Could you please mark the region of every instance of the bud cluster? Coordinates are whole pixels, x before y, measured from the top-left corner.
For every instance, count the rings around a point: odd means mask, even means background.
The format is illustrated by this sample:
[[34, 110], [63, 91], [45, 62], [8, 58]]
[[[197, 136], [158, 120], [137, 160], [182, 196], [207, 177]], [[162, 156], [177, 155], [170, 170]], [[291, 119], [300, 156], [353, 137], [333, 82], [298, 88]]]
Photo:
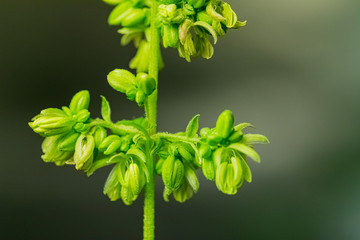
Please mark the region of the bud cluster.
[[118, 91], [126, 94], [129, 100], [136, 101], [139, 106], [143, 106], [146, 99], [153, 93], [156, 88], [156, 81], [152, 78], [146, 73], [138, 73], [136, 76], [130, 72], [126, 70], [120, 69], [116, 69], [109, 73], [107, 78], [109, 83], [111, 87]]
[[[239, 22], [236, 14], [228, 3], [218, 0], [157, 0], [159, 5], [157, 11], [157, 25], [161, 30], [162, 45], [166, 48], [169, 47], [178, 49], [179, 56], [189, 61], [193, 58], [199, 56], [208, 59], [213, 56], [214, 49], [209, 39], [211, 35], [214, 39], [214, 45], [217, 41], [217, 37], [225, 35], [228, 29], [236, 29], [246, 25], [246, 21]], [[118, 26], [122, 27], [117, 31], [123, 35], [121, 41], [122, 46], [133, 42], [138, 49], [136, 56], [130, 61], [130, 68], [135, 69], [139, 72], [148, 72], [150, 49], [150, 36], [149, 31], [150, 27], [151, 11], [150, 12], [151, 2], [144, 0], [103, 0], [107, 3], [115, 6], [109, 16], [108, 21], [109, 25]], [[159, 68], [163, 68], [163, 61], [159, 53]]]
[[159, 4], [159, 21], [161, 25], [161, 32], [163, 45], [165, 48], [170, 47], [178, 49], [179, 55], [189, 61], [194, 57], [201, 56], [207, 59], [212, 58], [214, 50], [209, 38], [210, 34], [214, 39], [215, 44], [217, 40], [217, 37], [225, 35], [226, 31], [232, 28], [236, 29], [246, 25], [246, 22], [241, 22], [237, 20], [237, 16], [229, 4], [219, 0], [186, 0], [182, 1], [174, 0], [158, 0]]
[[[137, 198], [146, 182], [145, 177], [148, 173], [145, 163], [145, 158], [139, 143], [139, 133], [127, 133], [126, 128], [132, 125], [140, 128], [148, 126], [146, 122], [142, 117], [131, 121], [112, 123], [110, 115], [111, 111], [107, 101], [103, 96], [102, 111], [103, 120], [95, 120], [90, 118], [90, 114], [88, 110], [90, 100], [89, 91], [81, 91], [72, 98], [69, 107], [62, 107], [62, 109], [52, 108], [43, 110], [39, 115], [35, 116], [29, 124], [34, 131], [45, 138], [42, 145], [43, 154], [42, 159], [46, 162], [52, 162], [59, 166], [66, 165], [75, 165], [76, 170], [81, 170], [90, 175], [99, 168], [114, 164], [116, 165], [109, 176], [104, 188], [104, 193], [108, 195], [111, 200], [123, 199], [124, 203], [130, 204]], [[140, 85], [146, 94], [149, 94], [149, 87], [153, 82], [139, 73], [139, 82], [144, 81]], [[108, 131], [105, 127], [110, 128], [113, 133], [108, 135]]]

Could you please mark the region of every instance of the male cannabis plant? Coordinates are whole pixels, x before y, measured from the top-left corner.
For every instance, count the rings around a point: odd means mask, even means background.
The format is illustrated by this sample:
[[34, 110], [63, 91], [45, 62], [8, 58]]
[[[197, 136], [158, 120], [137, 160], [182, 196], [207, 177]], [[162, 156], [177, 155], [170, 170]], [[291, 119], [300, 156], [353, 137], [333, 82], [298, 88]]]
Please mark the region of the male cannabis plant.
[[251, 182], [252, 176], [247, 161], [247, 156], [260, 163], [260, 157], [253, 149], [254, 143], [269, 143], [265, 136], [257, 134], [243, 134], [243, 129], [252, 125], [248, 123], [234, 124], [234, 118], [231, 111], [227, 110], [220, 114], [214, 128], [202, 128], [198, 136], [199, 114], [191, 119], [185, 131], [173, 134], [165, 132], [156, 132], [156, 126], [158, 72], [163, 66], [160, 48], [160, 42], [165, 47], [177, 48], [180, 56], [188, 61], [197, 56], [201, 56], [208, 59], [212, 57], [214, 50], [209, 38], [211, 36], [216, 44], [218, 36], [224, 36], [228, 29], [236, 29], [245, 26], [246, 22], [237, 21], [237, 16], [228, 3], [218, 0], [102, 0], [107, 3], [115, 6], [108, 19], [109, 24], [121, 27], [118, 31], [123, 35], [121, 40], [122, 46], [132, 42], [138, 49], [136, 56], [130, 62], [130, 68], [137, 71], [136, 75], [127, 70], [115, 69], [107, 77], [108, 82], [115, 90], [126, 94], [128, 98], [145, 109], [145, 117], [130, 120], [112, 121], [110, 106], [106, 98], [102, 96], [102, 118], [91, 119], [88, 109], [90, 99], [88, 91], [80, 91], [72, 98], [69, 107], [43, 109], [29, 124], [34, 131], [45, 138], [42, 144], [42, 159], [46, 162], [52, 162], [59, 166], [74, 165], [76, 169], [85, 172], [89, 177], [99, 168], [114, 165], [105, 183], [104, 192], [112, 201], [121, 200], [130, 206], [144, 189], [145, 194], [144, 213], [144, 240], [154, 240], [154, 208], [155, 176], [160, 175], [165, 186], [163, 194], [164, 201], [168, 201], [171, 194], [177, 202], [184, 202], [192, 197], [199, 189], [199, 183], [195, 171], [201, 168], [204, 175], [209, 181], [215, 181], [217, 188], [224, 193], [231, 195], [235, 194], [245, 181]]

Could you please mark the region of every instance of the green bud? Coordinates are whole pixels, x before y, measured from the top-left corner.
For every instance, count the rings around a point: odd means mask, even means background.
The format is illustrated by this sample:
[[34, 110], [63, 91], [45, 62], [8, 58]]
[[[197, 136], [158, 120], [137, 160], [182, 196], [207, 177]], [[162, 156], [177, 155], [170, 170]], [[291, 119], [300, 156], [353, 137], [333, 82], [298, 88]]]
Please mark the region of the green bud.
[[240, 158], [232, 157], [231, 160], [231, 164], [234, 170], [233, 180], [232, 178], [231, 181], [232, 185], [238, 186], [239, 184], [243, 182], [243, 171]]
[[208, 1], [209, 0], [187, 0], [187, 2], [193, 6], [195, 7], [193, 8], [200, 8], [204, 6], [205, 6]]
[[225, 110], [223, 113], [222, 112], [218, 118], [216, 125], [216, 131], [220, 137], [221, 136], [222, 138], [226, 138], [233, 132], [234, 124], [234, 117], [231, 111], [229, 110]]
[[197, 21], [205, 22], [209, 24], [210, 25], [212, 25], [213, 19], [208, 15], [206, 11], [202, 11], [198, 13], [197, 13], [196, 17]]
[[215, 180], [215, 166], [213, 160], [210, 158], [204, 158], [202, 162], [202, 170], [204, 175], [208, 180], [213, 181]]
[[107, 135], [107, 132], [105, 128], [98, 126], [97, 126], [94, 133], [94, 139], [96, 148], [99, 148], [100, 144], [103, 142]]
[[130, 186], [132, 191], [135, 195], [139, 195], [142, 190], [142, 189], [144, 186], [146, 181], [145, 179], [144, 172], [143, 174], [137, 164], [133, 163], [131, 163], [127, 171], [129, 171], [129, 186]]
[[121, 138], [122, 143], [120, 147], [120, 151], [125, 152], [126, 152], [130, 149], [132, 142], [133, 144], [132, 137], [131, 135], [126, 135]]
[[183, 146], [179, 144], [177, 150], [178, 148], [178, 152], [182, 158], [183, 159], [188, 162], [192, 163], [194, 159], [194, 155], [193, 155]]
[[121, 24], [125, 27], [134, 27], [143, 23], [148, 13], [149, 9], [132, 9], [122, 20]]
[[[42, 111], [43, 115], [41, 113], [33, 118], [33, 122], [30, 122], [29, 125], [33, 130], [35, 132], [45, 137], [50, 136], [58, 135], [66, 133], [70, 131], [75, 123], [75, 121], [71, 118], [66, 115], [63, 111], [47, 110], [49, 111]], [[59, 112], [61, 111], [62, 113]], [[52, 112], [54, 113], [49, 113]]]
[[156, 83], [155, 79], [149, 76], [148, 74], [144, 73], [138, 73], [136, 77], [138, 83], [138, 87], [148, 96], [149, 96], [155, 91], [156, 87]]
[[216, 146], [224, 139], [220, 136], [219, 136], [217, 132], [213, 131], [207, 136], [207, 141], [209, 145], [214, 146]]
[[136, 88], [135, 87], [135, 75], [130, 72], [126, 70], [120, 69], [116, 69], [114, 70], [108, 74], [107, 78], [108, 82], [113, 89], [120, 92], [125, 93], [130, 89]]
[[170, 4], [166, 5], [162, 4], [158, 6], [158, 12], [159, 16], [164, 20], [162, 21], [169, 23], [172, 19], [176, 17], [178, 12], [177, 11], [177, 6], [174, 4]]
[[136, 94], [138, 90], [136, 89], [138, 88], [130, 88], [132, 89], [128, 89], [126, 92], [127, 98], [132, 101], [134, 101], [136, 98]]
[[74, 125], [73, 129], [77, 132], [81, 133], [88, 132], [89, 128], [91, 127], [89, 126], [91, 125], [82, 123], [78, 123]]
[[115, 135], [111, 135], [107, 137], [106, 137], [103, 141], [99, 146], [98, 148], [100, 152], [104, 152], [105, 155], [109, 155], [112, 154], [118, 150], [120, 150], [119, 149], [121, 145], [121, 139], [119, 136]]
[[131, 1], [126, 1], [122, 3], [121, 3], [114, 8], [110, 14], [108, 20], [109, 25], [119, 25], [121, 24], [123, 19], [131, 12], [133, 4]]
[[137, 102], [138, 106], [143, 106], [146, 99], [146, 95], [145, 94], [142, 90], [138, 90], [136, 94], [136, 97], [135, 101]]
[[182, 182], [182, 180], [184, 176], [184, 166], [182, 162], [176, 159], [175, 158], [175, 157], [170, 155], [165, 161], [163, 164], [162, 169], [162, 178], [165, 186], [172, 191], [174, 191], [179, 188]]
[[185, 178], [180, 188], [173, 192], [174, 199], [179, 202], [182, 203], [190, 199], [194, 194], [195, 193], [188, 181]]
[[121, 198], [121, 186], [119, 180], [118, 181], [119, 164], [116, 164], [113, 168], [108, 177], [104, 186], [104, 188], [103, 193], [109, 197], [111, 201], [115, 201]]
[[93, 160], [93, 153], [95, 146], [95, 142], [93, 136], [89, 135], [81, 134], [76, 143], [75, 148], [74, 159], [75, 167], [78, 171], [80, 169], [85, 171], [90, 168], [91, 165]]
[[179, 28], [177, 25], [173, 24], [164, 24], [163, 27], [163, 44], [165, 48], [169, 47], [176, 48], [179, 46]]
[[77, 140], [80, 135], [80, 134], [73, 131], [61, 136], [59, 140], [58, 146], [59, 150], [64, 151], [74, 151], [75, 149], [75, 145]]
[[76, 120], [77, 122], [81, 122], [83, 123], [87, 121], [90, 117], [90, 113], [87, 109], [83, 109], [79, 111], [76, 116]]
[[62, 109], [65, 114], [70, 117], [73, 117], [73, 114], [71, 110], [69, 110], [71, 109], [65, 106], [63, 106]]
[[69, 106], [70, 110], [75, 114], [79, 112], [80, 110], [84, 109], [88, 109], [90, 101], [90, 96], [88, 91], [84, 90], [75, 94], [72, 99]]
[[186, 165], [185, 166], [185, 176], [189, 184], [194, 192], [195, 194], [198, 191], [199, 187], [199, 183], [196, 175], [194, 170], [190, 167]]
[[58, 165], [62, 165], [73, 156], [73, 152], [60, 151], [58, 147], [60, 140], [62, 137], [61, 135], [46, 137], [43, 142], [42, 145], [42, 150], [44, 154], [40, 157], [42, 158], [44, 162], [53, 162], [57, 164]]
[[122, 187], [121, 192], [121, 196], [123, 201], [126, 205], [130, 205], [137, 199], [138, 195], [133, 193], [131, 185], [130, 184], [129, 185], [131, 176], [130, 171], [126, 171], [125, 178], [125, 183]]
[[231, 186], [230, 182], [229, 184], [229, 178], [230, 180], [233, 176], [233, 169], [231, 165], [226, 162], [224, 162], [220, 164], [221, 165], [217, 168], [216, 175], [216, 180], [215, 180], [217, 188], [221, 191], [226, 194], [232, 195], [236, 193], [237, 190], [235, 186]]

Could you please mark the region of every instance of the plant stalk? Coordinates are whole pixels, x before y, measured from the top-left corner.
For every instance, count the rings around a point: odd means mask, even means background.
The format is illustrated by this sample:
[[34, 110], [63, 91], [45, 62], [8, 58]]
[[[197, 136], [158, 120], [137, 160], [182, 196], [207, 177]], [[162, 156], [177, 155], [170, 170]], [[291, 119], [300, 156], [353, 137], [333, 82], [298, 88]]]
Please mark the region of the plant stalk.
[[[147, 162], [146, 164], [149, 171], [149, 181], [145, 187], [144, 214], [143, 240], [154, 240], [155, 236], [155, 180], [154, 157], [151, 153], [151, 148], [149, 142], [147, 149]], [[150, 54], [149, 71], [149, 75], [155, 79], [157, 87], [158, 86], [158, 70], [160, 47], [160, 41], [159, 30], [156, 26], [155, 22], [156, 22], [158, 3], [154, 0], [152, 0], [151, 12], [150, 41]], [[157, 96], [158, 92], [156, 86], [156, 89], [153, 94], [149, 96], [145, 104], [145, 114], [148, 121], [149, 127], [149, 134], [150, 136], [156, 133], [157, 123]]]

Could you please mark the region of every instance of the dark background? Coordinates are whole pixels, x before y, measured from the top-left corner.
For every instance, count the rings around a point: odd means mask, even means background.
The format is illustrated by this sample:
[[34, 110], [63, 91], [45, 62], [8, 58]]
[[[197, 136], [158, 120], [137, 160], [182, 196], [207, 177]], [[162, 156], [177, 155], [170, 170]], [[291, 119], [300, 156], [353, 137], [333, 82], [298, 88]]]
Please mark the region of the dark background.
[[[163, 50], [166, 67], [160, 74], [158, 127], [160, 131], [182, 131], [191, 117], [197, 113], [201, 113], [201, 126], [214, 126], [217, 116], [225, 109], [232, 109], [238, 122], [252, 122], [257, 128], [251, 132], [261, 133], [269, 137], [271, 145], [256, 147], [262, 157], [262, 164], [250, 163], [254, 179], [253, 184], [245, 184], [236, 196], [227, 196], [218, 191], [214, 183], [205, 181], [200, 172], [201, 187], [199, 193], [184, 205], [176, 202], [165, 203], [162, 199], [162, 185], [159, 178], [156, 199], [156, 239], [325, 239], [360, 239], [360, 161], [359, 157], [360, 49], [360, 2], [356, 0], [257, 0], [230, 1], [241, 19], [248, 19], [248, 26], [240, 31], [230, 31], [215, 47], [215, 55], [211, 60], [197, 59], [190, 64], [179, 58], [175, 49]], [[106, 96], [112, 104], [113, 119], [131, 118], [142, 115], [142, 110], [110, 88], [106, 82], [106, 74], [114, 68], [126, 68], [135, 51], [133, 47], [119, 47], [120, 37], [114, 28], [107, 26], [106, 18], [112, 8], [98, 0], [2, 0], [0, 4], [0, 119], [1, 123], [0, 198], [0, 239], [142, 239], [142, 196], [132, 207], [127, 207], [121, 202], [111, 202], [101, 192], [109, 169], [104, 169], [89, 178], [70, 167], [59, 167], [41, 162], [41, 138], [32, 132], [26, 123], [43, 108], [67, 106], [74, 92], [87, 88], [92, 96], [91, 111], [94, 117], [100, 114], [100, 95]]]

